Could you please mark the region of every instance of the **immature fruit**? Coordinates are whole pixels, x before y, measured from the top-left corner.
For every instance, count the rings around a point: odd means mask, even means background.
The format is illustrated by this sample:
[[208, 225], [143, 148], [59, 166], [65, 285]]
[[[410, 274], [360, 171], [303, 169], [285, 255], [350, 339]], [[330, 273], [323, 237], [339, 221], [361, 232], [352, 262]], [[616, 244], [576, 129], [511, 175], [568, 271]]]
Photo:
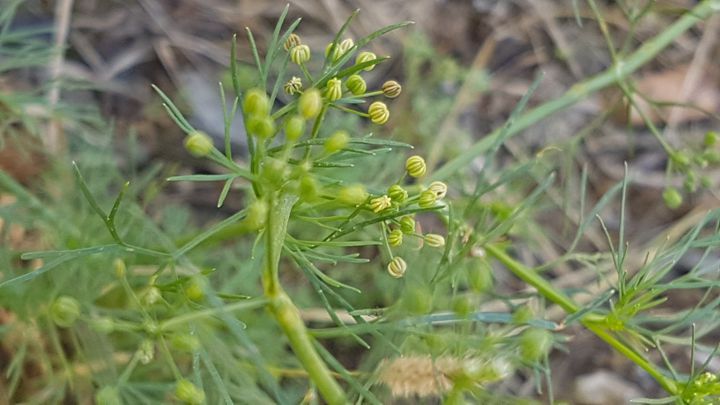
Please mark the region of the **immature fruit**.
[[704, 144], [706, 147], [710, 147], [714, 146], [717, 142], [719, 136], [717, 132], [713, 131], [708, 131], [705, 135], [704, 140]]
[[333, 153], [341, 150], [347, 146], [350, 140], [350, 137], [346, 131], [340, 130], [335, 132], [325, 141], [324, 146], [324, 150], [328, 153]]
[[346, 86], [351, 93], [355, 95], [360, 95], [366, 93], [367, 87], [365, 80], [359, 75], [355, 74], [348, 77], [346, 81]]
[[267, 218], [268, 208], [267, 203], [263, 200], [256, 200], [250, 204], [247, 209], [247, 215], [244, 221], [245, 226], [250, 230], [258, 230], [264, 227]]
[[50, 317], [56, 325], [63, 328], [67, 328], [73, 325], [80, 315], [80, 304], [75, 298], [68, 296], [59, 296], [52, 304], [50, 308]]
[[358, 206], [364, 203], [367, 199], [369, 195], [366, 190], [364, 186], [360, 184], [355, 185], [347, 186], [340, 189], [337, 196], [337, 200], [342, 203], [353, 206]]
[[400, 84], [396, 81], [392, 80], [390, 81], [386, 81], [382, 86], [382, 91], [385, 96], [389, 98], [395, 98], [399, 96], [401, 92], [402, 88]]
[[400, 218], [400, 228], [404, 234], [413, 234], [415, 231], [416, 224], [415, 219], [411, 216], [404, 216]]
[[186, 150], [192, 155], [196, 157], [204, 157], [208, 155], [213, 149], [213, 144], [212, 140], [208, 135], [203, 132], [199, 131], [194, 131], [189, 133], [185, 139], [184, 145]]
[[415, 287], [408, 288], [403, 292], [402, 301], [403, 307], [410, 312], [416, 314], [424, 314], [429, 313], [432, 309], [432, 294], [427, 288], [419, 286], [413, 286]]
[[289, 141], [297, 141], [304, 134], [305, 128], [305, 120], [302, 116], [298, 115], [291, 115], [286, 121], [284, 126], [286, 138]]
[[492, 270], [489, 264], [484, 259], [478, 258], [474, 258], [469, 261], [466, 267], [468, 284], [472, 290], [480, 293], [488, 291], [493, 287], [493, 279]]
[[424, 208], [430, 208], [434, 206], [437, 199], [436, 195], [430, 190], [426, 190], [421, 193], [419, 197], [418, 202], [419, 207]]
[[115, 323], [113, 319], [109, 317], [100, 317], [90, 321], [90, 327], [95, 331], [99, 333], [106, 334], [113, 332], [115, 328]]
[[673, 187], [669, 187], [664, 190], [662, 196], [664, 201], [667, 207], [671, 209], [676, 209], [681, 205], [683, 201], [683, 197], [677, 189]]
[[272, 118], [266, 115], [267, 116], [251, 116], [248, 120], [248, 129], [251, 134], [259, 137], [260, 138], [268, 138], [274, 135], [276, 130], [275, 123]]
[[268, 114], [270, 110], [269, 100], [266, 93], [262, 89], [254, 88], [247, 91], [243, 100], [243, 110], [246, 115], [250, 115], [263, 116]]
[[[364, 52], [360, 52], [356, 58], [356, 64], [359, 64], [371, 61], [377, 59], [377, 57], [373, 52], [365, 51]], [[364, 68], [363, 70], [368, 71], [370, 71], [374, 69], [375, 65], [371, 65], [369, 66]]]
[[336, 101], [342, 97], [342, 84], [341, 80], [336, 78], [332, 78], [327, 82], [325, 92], [325, 96], [329, 102]]
[[315, 88], [312, 88], [303, 93], [300, 97], [298, 101], [298, 112], [306, 119], [311, 119], [315, 117], [320, 113], [322, 106], [323, 102], [322, 97], [319, 90]]
[[388, 242], [389, 245], [393, 247], [399, 246], [402, 244], [403, 240], [403, 232], [399, 229], [395, 229], [391, 231], [390, 231], [387, 236]]
[[183, 352], [189, 353], [193, 353], [199, 349], [200, 343], [197, 337], [192, 335], [186, 334], [176, 334], [171, 338], [170, 343], [173, 349]]
[[314, 177], [310, 175], [306, 175], [300, 178], [299, 184], [299, 188], [298, 192], [300, 197], [303, 201], [314, 201], [318, 196], [320, 192], [320, 187]]
[[406, 164], [405, 166], [407, 171], [409, 175], [416, 178], [422, 177], [426, 174], [427, 168], [424, 159], [420, 156], [415, 155], [410, 157], [406, 160]]
[[178, 399], [188, 404], [202, 404], [205, 400], [205, 396], [204, 392], [188, 380], [184, 379], [177, 382], [175, 390], [175, 394]]
[[95, 398], [95, 403], [98, 405], [122, 405], [122, 403], [119, 392], [117, 387], [111, 386], [105, 386], [96, 393]]
[[520, 356], [525, 362], [534, 363], [543, 359], [545, 355], [549, 352], [552, 346], [552, 333], [544, 329], [531, 328], [526, 330], [520, 335], [519, 342], [519, 351]]
[[378, 125], [382, 125], [386, 123], [389, 119], [390, 114], [386, 104], [382, 102], [378, 101], [371, 103], [368, 109], [368, 114], [372, 122]]
[[204, 298], [204, 285], [203, 281], [199, 278], [192, 278], [185, 287], [184, 292], [186, 297], [191, 300], [197, 302], [201, 302]]
[[387, 194], [391, 198], [393, 202], [400, 203], [404, 202], [407, 199], [408, 195], [407, 191], [399, 185], [396, 184], [391, 186], [388, 190]]
[[407, 265], [405, 261], [400, 257], [397, 256], [391, 260], [387, 267], [387, 270], [390, 275], [395, 278], [401, 278], [404, 274], [407, 269]]
[[309, 46], [302, 44], [294, 47], [290, 50], [290, 57], [292, 62], [298, 65], [301, 65], [306, 63], [310, 60], [311, 56], [311, 52]]

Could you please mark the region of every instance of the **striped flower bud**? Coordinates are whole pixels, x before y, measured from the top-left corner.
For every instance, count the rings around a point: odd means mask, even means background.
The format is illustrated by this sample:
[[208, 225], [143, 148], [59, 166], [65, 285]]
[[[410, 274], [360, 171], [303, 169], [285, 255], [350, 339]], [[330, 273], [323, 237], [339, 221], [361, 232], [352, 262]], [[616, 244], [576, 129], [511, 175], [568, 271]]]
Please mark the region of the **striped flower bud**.
[[[356, 65], [359, 64], [375, 60], [377, 57], [373, 52], [365, 51], [361, 52], [360, 52], [356, 58]], [[364, 68], [363, 70], [368, 71], [370, 71], [374, 69], [375, 65], [371, 65], [369, 66]]]
[[283, 89], [285, 93], [292, 96], [302, 91], [303, 87], [302, 81], [299, 77], [293, 76], [290, 80], [283, 85]]
[[389, 98], [395, 98], [399, 96], [401, 92], [402, 88], [400, 84], [397, 81], [391, 80], [385, 82], [382, 86], [382, 91], [385, 96]]
[[286, 39], [283, 46], [285, 50], [285, 51], [289, 51], [302, 43], [300, 36], [294, 33], [291, 33]]
[[325, 97], [330, 101], [336, 101], [342, 97], [342, 83], [340, 79], [334, 78], [328, 81], [326, 85], [325, 93]]
[[382, 195], [384, 196], [374, 198], [370, 200], [370, 207], [373, 212], [378, 213], [392, 206], [392, 200], [386, 195]]
[[246, 115], [250, 115], [263, 116], [268, 114], [270, 110], [270, 105], [268, 97], [264, 90], [257, 88], [252, 88], [246, 93], [244, 98], [242, 107]]
[[403, 240], [403, 232], [399, 229], [395, 229], [389, 232], [387, 237], [389, 245], [393, 247], [399, 246], [402, 244]]
[[400, 227], [401, 231], [405, 234], [413, 234], [415, 231], [416, 224], [415, 219], [411, 216], [404, 216], [399, 219], [400, 224]]
[[388, 190], [387, 194], [391, 198], [393, 202], [402, 203], [407, 199], [408, 195], [407, 191], [399, 185], [397, 184], [391, 186]]
[[286, 139], [289, 141], [295, 141], [299, 139], [304, 134], [305, 128], [305, 121], [303, 117], [297, 114], [289, 117], [285, 122], [284, 126]]
[[346, 38], [339, 44], [338, 45], [340, 52], [340, 56], [342, 56], [353, 48], [355, 44], [353, 40], [350, 38]]
[[358, 206], [362, 204], [366, 201], [369, 196], [364, 186], [360, 184], [355, 185], [347, 186], [340, 189], [337, 196], [337, 200], [342, 203], [353, 206]]
[[359, 75], [355, 74], [348, 77], [346, 81], [346, 86], [351, 93], [355, 95], [360, 95], [366, 93], [367, 87], [365, 80]]
[[318, 89], [313, 88], [304, 92], [300, 97], [298, 101], [298, 112], [306, 119], [310, 119], [316, 117], [320, 113], [322, 106], [322, 97]]
[[415, 155], [410, 157], [406, 160], [406, 164], [405, 166], [407, 171], [409, 175], [416, 178], [423, 177], [426, 173], [427, 169], [426, 164], [424, 160], [421, 156]]
[[178, 381], [175, 388], [175, 394], [178, 399], [183, 402], [189, 404], [195, 405], [204, 403], [205, 399], [205, 395], [203, 391], [188, 380], [184, 379]]
[[395, 278], [402, 278], [407, 269], [407, 265], [405, 261], [400, 257], [396, 256], [390, 262], [387, 266], [387, 270], [390, 275]]
[[333, 153], [341, 150], [347, 146], [350, 140], [350, 137], [346, 131], [342, 130], [338, 130], [331, 135], [324, 143], [324, 148], [327, 153]]
[[386, 104], [382, 102], [377, 101], [370, 104], [368, 111], [369, 116], [372, 122], [378, 125], [383, 125], [388, 121], [390, 114]]
[[192, 131], [185, 139], [184, 146], [187, 151], [193, 156], [198, 157], [204, 157], [211, 153], [213, 149], [213, 144], [212, 140], [206, 133], [199, 131]]
[[124, 278], [126, 275], [127, 269], [124, 261], [123, 260], [118, 258], [113, 261], [113, 266], [115, 274], [116, 277], [120, 279]]
[[50, 307], [50, 317], [56, 325], [63, 328], [67, 328], [73, 325], [80, 315], [80, 304], [75, 298], [68, 296], [60, 296], [54, 301]]
[[447, 185], [443, 182], [439, 181], [435, 181], [430, 184], [430, 185], [428, 189], [434, 192], [437, 198], [437, 199], [441, 199], [445, 197], [447, 192]]
[[[325, 53], [326, 58], [327, 58], [332, 62], [333, 62], [339, 59], [341, 55], [340, 49], [339, 48], [339, 44], [335, 44], [334, 50], [333, 47], [333, 43], [331, 42], [326, 46]], [[332, 49], [332, 56], [330, 55], [331, 51]]]
[[426, 244], [431, 247], [441, 247], [445, 246], [445, 239], [442, 235], [436, 234], [427, 234], [423, 236], [423, 239]]
[[306, 63], [310, 60], [311, 56], [311, 52], [309, 46], [302, 44], [294, 47], [290, 50], [290, 57], [292, 62], [298, 65], [302, 65]]
[[422, 208], [430, 208], [434, 206], [437, 199], [436, 195], [430, 190], [424, 190], [420, 195], [418, 201], [418, 205]]

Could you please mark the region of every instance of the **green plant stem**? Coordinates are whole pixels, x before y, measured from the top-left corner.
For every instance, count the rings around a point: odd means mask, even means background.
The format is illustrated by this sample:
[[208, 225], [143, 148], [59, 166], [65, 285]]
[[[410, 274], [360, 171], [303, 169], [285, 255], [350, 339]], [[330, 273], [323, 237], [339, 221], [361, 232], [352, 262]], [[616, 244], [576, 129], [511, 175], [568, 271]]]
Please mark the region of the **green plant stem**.
[[242, 310], [247, 310], [257, 308], [267, 304], [267, 300], [264, 298], [255, 298], [226, 305], [222, 307], [212, 308], [193, 312], [189, 312], [172, 318], [159, 324], [160, 330], [169, 330], [176, 326], [186, 326], [189, 321], [210, 317], [222, 312], [232, 312]]
[[287, 229], [287, 225], [293, 204], [297, 201], [297, 197], [280, 194], [276, 192], [271, 195], [270, 201], [271, 207], [268, 214], [265, 232], [265, 263], [262, 279], [265, 296], [269, 301], [270, 310], [286, 336], [296, 356], [327, 403], [333, 405], [347, 404], [345, 394], [322, 359], [314, 348], [313, 339], [308, 332], [297, 308], [281, 286], [279, 280], [279, 263]]
[[706, 19], [715, 11], [720, 10], [719, 0], [706, 0], [687, 12], [674, 23], [650, 40], [646, 42], [630, 56], [623, 60], [619, 60], [612, 66], [602, 73], [574, 85], [560, 98], [546, 102], [522, 115], [504, 132], [502, 127], [497, 129], [462, 153], [449, 161], [433, 173], [429, 180], [444, 180], [469, 163], [477, 156], [490, 149], [502, 134], [508, 137], [515, 135], [545, 118], [578, 102], [588, 97], [592, 94], [613, 84], [622, 81], [646, 63], [653, 59], [657, 54], [699, 21]]
[[[578, 312], [580, 308], [567, 296], [555, 288], [534, 270], [518, 262], [506, 254], [503, 249], [495, 245], [489, 244], [484, 247], [489, 256], [494, 257], [520, 279], [538, 290], [539, 294], [561, 307], [569, 314]], [[678, 387], [676, 383], [665, 376], [663, 372], [634, 350], [616, 337], [602, 324], [604, 317], [589, 313], [580, 318], [581, 324], [620, 353], [650, 374], [660, 385], [665, 391], [672, 395], [678, 394]]]

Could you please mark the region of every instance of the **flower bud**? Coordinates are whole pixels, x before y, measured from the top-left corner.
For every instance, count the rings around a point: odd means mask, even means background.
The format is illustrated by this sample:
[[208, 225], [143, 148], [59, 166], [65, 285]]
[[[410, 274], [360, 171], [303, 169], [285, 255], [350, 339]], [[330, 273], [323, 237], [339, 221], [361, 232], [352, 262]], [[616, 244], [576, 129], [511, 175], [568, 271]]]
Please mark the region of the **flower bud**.
[[188, 380], [184, 379], [177, 382], [175, 390], [175, 395], [179, 400], [188, 404], [202, 404], [205, 400], [205, 395], [203, 391]]
[[[377, 56], [372, 52], [366, 51], [362, 51], [364, 52], [360, 52], [356, 58], [356, 65], [359, 64], [371, 61], [377, 59]], [[375, 65], [371, 65], [369, 66], [364, 68], [363, 70], [368, 71], [370, 71], [374, 69]]]
[[50, 317], [56, 325], [63, 328], [67, 328], [73, 325], [79, 316], [80, 314], [80, 304], [75, 298], [68, 296], [59, 296], [52, 304], [50, 308]]
[[263, 116], [268, 114], [270, 110], [270, 105], [268, 97], [264, 90], [257, 88], [248, 90], [243, 100], [243, 110], [246, 115], [250, 115]]
[[300, 197], [303, 201], [314, 201], [318, 196], [320, 192], [320, 188], [317, 182], [313, 176], [309, 175], [305, 175], [300, 179], [298, 192]]
[[407, 191], [399, 185], [395, 184], [390, 187], [387, 192], [388, 196], [392, 199], [393, 202], [400, 203], [404, 202], [407, 199], [408, 195]]
[[289, 51], [302, 43], [300, 36], [294, 33], [291, 33], [286, 39], [284, 43], [283, 47], [285, 51]]
[[258, 230], [264, 227], [267, 218], [268, 208], [267, 203], [263, 200], [256, 200], [250, 204], [247, 209], [247, 215], [244, 221], [246, 227], [251, 230]]
[[399, 229], [395, 229], [389, 232], [387, 237], [389, 245], [393, 247], [399, 246], [402, 244], [403, 240], [403, 232]]
[[466, 270], [468, 283], [471, 289], [480, 293], [485, 292], [491, 289], [494, 282], [493, 280], [492, 269], [486, 260], [477, 258], [468, 262]]
[[122, 405], [122, 403], [119, 392], [118, 388], [113, 386], [105, 386], [98, 391], [95, 396], [95, 403], [98, 405]]
[[423, 158], [419, 156], [415, 155], [407, 159], [405, 167], [409, 175], [416, 178], [423, 177], [426, 173], [427, 169], [426, 164]]
[[423, 238], [424, 242], [427, 243], [428, 246], [433, 247], [441, 247], [445, 246], [445, 239], [442, 235], [436, 234], [426, 234]]
[[353, 206], [358, 206], [362, 204], [366, 201], [369, 196], [364, 186], [360, 184], [355, 185], [347, 186], [340, 189], [337, 196], [337, 200], [342, 203]]
[[395, 98], [399, 96], [402, 90], [401, 85], [397, 81], [391, 80], [385, 82], [382, 86], [382, 91], [385, 96], [389, 98]]
[[184, 145], [186, 150], [192, 155], [196, 157], [203, 157], [208, 155], [213, 149], [213, 143], [211, 139], [208, 135], [203, 132], [199, 131], [192, 131], [185, 139]]
[[435, 193], [430, 190], [426, 190], [421, 193], [419, 197], [418, 204], [421, 208], [429, 208], [434, 206], [437, 199]]
[[539, 361], [552, 349], [552, 334], [549, 330], [532, 328], [526, 330], [520, 335], [519, 342], [519, 346], [520, 356], [525, 362], [532, 363]]
[[349, 144], [350, 137], [346, 131], [342, 130], [338, 130], [331, 135], [324, 143], [324, 148], [327, 153], [333, 153], [343, 149]]
[[300, 77], [293, 76], [290, 80], [283, 85], [283, 89], [285, 93], [292, 96], [302, 91], [303, 87], [302, 81]]
[[298, 112], [306, 119], [310, 119], [316, 117], [320, 113], [322, 106], [323, 102], [322, 97], [318, 89], [312, 88], [303, 93], [300, 97], [298, 101]]
[[407, 270], [407, 265], [405, 261], [400, 257], [396, 255], [390, 262], [387, 266], [387, 270], [390, 275], [395, 278], [401, 278]]
[[149, 286], [142, 296], [142, 301], [144, 305], [151, 306], [159, 302], [162, 298], [162, 294], [160, 290], [155, 286]]
[[346, 87], [352, 94], [356, 95], [360, 95], [366, 93], [367, 87], [365, 80], [359, 75], [355, 74], [348, 77], [346, 81]]
[[309, 46], [303, 44], [293, 47], [290, 51], [290, 57], [292, 62], [298, 65], [302, 65], [308, 62], [311, 58], [311, 54]]
[[372, 122], [378, 125], [383, 125], [388, 121], [390, 114], [386, 104], [382, 102], [377, 101], [370, 104], [368, 111], [369, 116]]
[[344, 55], [347, 52], [351, 50], [354, 45], [354, 41], [350, 38], [345, 38], [339, 45], [338, 43], [338, 47], [340, 51], [340, 56]]
[[384, 195], [383, 196], [371, 199], [370, 202], [370, 207], [373, 212], [378, 213], [392, 206], [392, 201], [388, 196]]
[[197, 277], [193, 277], [184, 288], [185, 297], [194, 302], [199, 302], [203, 300], [205, 295], [204, 290], [204, 279]]
[[267, 116], [251, 116], [248, 120], [248, 130], [251, 134], [263, 139], [271, 137], [275, 134], [276, 129], [275, 124], [271, 117]]
[[705, 134], [704, 139], [704, 145], [707, 147], [712, 147], [717, 144], [718, 138], [719, 136], [717, 132], [713, 131], [709, 131]]
[[136, 354], [140, 362], [145, 365], [150, 363], [154, 358], [155, 350], [154, 343], [151, 339], [146, 339], [141, 342]]
[[[340, 58], [341, 54], [338, 43], [333, 50], [333, 43], [331, 42], [326, 46], [325, 51], [325, 56], [332, 62], [334, 62]], [[331, 49], [332, 51], [332, 55], [330, 55]]]
[[297, 114], [289, 117], [285, 122], [285, 136], [288, 141], [296, 141], [301, 138], [304, 133], [305, 129], [305, 121], [303, 117]]
[[99, 333], [106, 334], [113, 332], [115, 329], [115, 323], [113, 319], [109, 317], [101, 317], [93, 319], [89, 322], [90, 327], [95, 331]]
[[186, 334], [176, 334], [171, 338], [170, 343], [173, 348], [179, 351], [188, 353], [192, 353], [198, 350], [200, 346], [200, 343], [197, 337], [192, 335]]
[[113, 261], [113, 265], [115, 273], [115, 276], [120, 279], [125, 277], [126, 275], [126, 266], [123, 260], [118, 258]]
[[415, 219], [411, 216], [407, 215], [409, 216], [404, 216], [400, 218], [400, 228], [404, 234], [412, 234], [415, 232], [416, 224]]
[[327, 82], [325, 92], [325, 96], [328, 100], [332, 102], [337, 100], [342, 97], [342, 84], [341, 80], [336, 78], [332, 78]]
[[441, 199], [445, 197], [447, 192], [447, 185], [443, 182], [439, 181], [435, 181], [430, 184], [430, 185], [428, 189], [435, 193], [437, 199]]
[[664, 191], [662, 195], [665, 204], [668, 208], [672, 209], [676, 209], [681, 205], [683, 201], [683, 197], [677, 189], [673, 187], [667, 187]]

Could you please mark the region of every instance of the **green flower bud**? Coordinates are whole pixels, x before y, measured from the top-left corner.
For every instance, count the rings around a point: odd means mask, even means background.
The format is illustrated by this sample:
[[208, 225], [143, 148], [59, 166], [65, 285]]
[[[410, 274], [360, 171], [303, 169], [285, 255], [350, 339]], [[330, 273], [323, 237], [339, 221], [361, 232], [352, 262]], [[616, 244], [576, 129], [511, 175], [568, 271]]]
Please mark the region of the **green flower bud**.
[[[377, 57], [373, 52], [365, 51], [361, 52], [360, 52], [356, 58], [356, 65], [359, 64], [375, 60]], [[363, 69], [363, 70], [368, 71], [370, 71], [374, 69], [375, 65], [371, 65]]]
[[666, 206], [671, 209], [679, 208], [683, 201], [683, 197], [677, 189], [673, 187], [668, 187], [663, 191], [662, 197]]
[[355, 185], [347, 186], [340, 189], [337, 196], [337, 200], [342, 203], [353, 206], [358, 206], [364, 203], [367, 199], [369, 195], [366, 190], [364, 186], [360, 184]]
[[705, 134], [704, 139], [704, 145], [707, 147], [712, 147], [717, 144], [718, 137], [718, 133], [714, 131], [709, 131]]
[[302, 80], [294, 75], [290, 80], [283, 85], [283, 89], [285, 93], [292, 96], [302, 91], [303, 87]]
[[286, 39], [282, 47], [286, 50], [284, 51], [289, 51], [295, 47], [302, 44], [302, 42], [300, 36], [294, 33], [291, 33]]
[[126, 266], [123, 260], [118, 258], [113, 261], [113, 265], [116, 277], [121, 279], [125, 277], [126, 275]]
[[430, 190], [424, 190], [420, 195], [418, 201], [418, 205], [422, 208], [429, 208], [434, 206], [436, 202], [437, 198], [435, 194], [435, 193]]
[[309, 46], [302, 44], [292, 48], [290, 51], [290, 57], [292, 62], [298, 65], [302, 65], [306, 63], [310, 60], [311, 56], [311, 52]]
[[395, 278], [402, 278], [407, 269], [407, 265], [405, 261], [400, 257], [396, 255], [390, 262], [387, 266], [387, 270], [390, 275]]
[[264, 227], [267, 218], [268, 208], [267, 203], [263, 200], [256, 200], [250, 204], [247, 209], [247, 215], [244, 221], [245, 226], [250, 230], [258, 230]]
[[369, 204], [371, 209], [374, 213], [379, 213], [392, 206], [392, 201], [388, 196], [384, 195], [383, 196], [371, 199]]
[[266, 157], [262, 163], [262, 176], [270, 183], [277, 186], [282, 185], [287, 178], [289, 174], [288, 166], [285, 161], [278, 159], [270, 157]]
[[122, 405], [122, 403], [119, 392], [118, 388], [113, 386], [105, 386], [98, 391], [95, 396], [95, 403], [98, 405]]
[[426, 164], [423, 158], [419, 156], [415, 155], [407, 159], [405, 167], [406, 167], [406, 170], [410, 176], [417, 178], [423, 177], [426, 173], [427, 169]]
[[687, 152], [683, 151], [678, 151], [670, 154], [670, 159], [676, 166], [680, 168], [684, 168], [688, 166], [691, 162], [691, 157]]
[[395, 98], [399, 96], [402, 90], [401, 85], [397, 81], [391, 80], [384, 83], [381, 88], [384, 95], [389, 98]]
[[181, 401], [188, 404], [202, 404], [205, 400], [205, 396], [204, 392], [188, 380], [184, 379], [178, 381], [176, 385], [175, 392], [176, 397]]
[[414, 286], [405, 290], [401, 299], [401, 304], [404, 309], [413, 314], [426, 314], [431, 312], [433, 299], [432, 294], [426, 286]]
[[177, 334], [172, 337], [170, 341], [171, 347], [179, 351], [189, 353], [193, 353], [200, 348], [200, 343], [197, 337], [192, 335], [186, 334]]
[[154, 343], [151, 339], [146, 339], [141, 342], [136, 354], [140, 362], [145, 365], [150, 363], [154, 358], [155, 350]]
[[296, 141], [301, 138], [304, 133], [305, 129], [305, 121], [303, 117], [299, 115], [291, 115], [285, 122], [285, 133], [287, 141]]
[[264, 90], [258, 88], [254, 88], [247, 91], [243, 100], [243, 112], [247, 115], [263, 116], [268, 114], [270, 110], [270, 102]]
[[346, 87], [352, 94], [356, 95], [360, 95], [366, 93], [367, 87], [365, 80], [359, 75], [355, 74], [348, 77], [346, 81]]
[[300, 97], [298, 101], [298, 112], [306, 119], [311, 119], [315, 117], [320, 113], [322, 106], [323, 102], [322, 97], [318, 89], [312, 88], [303, 93]]
[[159, 302], [162, 298], [162, 294], [160, 290], [155, 286], [149, 286], [145, 291], [142, 296], [142, 301], [144, 305], [151, 306]]
[[350, 38], [345, 38], [338, 46], [338, 47], [340, 51], [340, 56], [344, 55], [346, 52], [350, 51], [353, 46], [354, 48], [354, 41]]
[[710, 177], [706, 175], [700, 177], [700, 183], [702, 187], [707, 189], [712, 187], [712, 181]]
[[325, 97], [331, 102], [338, 100], [342, 97], [342, 81], [336, 78], [333, 78], [328, 81], [326, 85], [325, 92]]
[[95, 331], [99, 333], [106, 334], [113, 332], [115, 329], [115, 323], [113, 319], [109, 317], [100, 317], [90, 321], [90, 327]]
[[468, 283], [471, 289], [480, 293], [490, 290], [494, 285], [492, 270], [486, 260], [477, 258], [476, 259], [472, 259], [468, 262], [466, 270]]
[[435, 181], [430, 184], [430, 185], [428, 189], [432, 191], [436, 195], [437, 199], [441, 199], [445, 197], [447, 192], [447, 185], [443, 182], [439, 181]]
[[519, 307], [512, 315], [512, 319], [515, 324], [525, 324], [532, 320], [534, 316], [533, 312], [527, 307]]
[[206, 133], [199, 131], [194, 131], [189, 133], [185, 139], [184, 145], [186, 150], [192, 155], [196, 157], [204, 157], [208, 155], [213, 149], [213, 144], [212, 140]]
[[408, 195], [407, 191], [399, 185], [395, 184], [390, 187], [387, 192], [388, 196], [392, 199], [393, 202], [400, 203], [404, 202], [407, 199]]
[[247, 127], [250, 134], [257, 136], [260, 138], [268, 138], [274, 135], [276, 130], [275, 124], [271, 117], [267, 116], [252, 116], [248, 118], [248, 122]]
[[67, 328], [73, 325], [80, 315], [80, 304], [75, 298], [68, 296], [59, 296], [52, 304], [50, 308], [50, 317], [56, 325], [63, 328]]
[[685, 190], [689, 193], [693, 193], [697, 191], [698, 183], [697, 174], [696, 176], [695, 172], [690, 171], [686, 173], [686, 177], [683, 183], [683, 186]]
[[188, 284], [184, 287], [184, 291], [185, 297], [192, 301], [197, 302], [201, 302], [204, 298], [205, 294], [204, 291], [205, 283], [204, 279], [198, 277], [194, 277], [189, 280]]
[[445, 239], [442, 235], [436, 234], [427, 234], [423, 236], [423, 238], [424, 242], [428, 244], [428, 246], [433, 247], [441, 247], [445, 246]]
[[[333, 48], [333, 43], [331, 42], [326, 46], [325, 51], [325, 56], [332, 62], [334, 62], [340, 58], [341, 54], [341, 52], [339, 48], [339, 44], [336, 45], [334, 49]], [[330, 53], [332, 49], [332, 55], [331, 57]]]
[[350, 140], [350, 137], [347, 132], [342, 130], [338, 130], [331, 135], [324, 143], [324, 150], [328, 153], [333, 153], [341, 150], [347, 146]]
[[552, 334], [549, 330], [532, 328], [526, 330], [520, 335], [519, 344], [520, 357], [526, 362], [530, 363], [534, 363], [542, 359], [552, 348]]
[[306, 175], [301, 178], [299, 184], [299, 194], [300, 198], [304, 201], [312, 201], [316, 200], [320, 192], [320, 187], [314, 177], [310, 175]]
[[415, 231], [416, 226], [416, 222], [414, 218], [413, 217], [408, 215], [409, 216], [404, 216], [399, 219], [401, 231], [405, 234], [413, 234]]
[[402, 244], [403, 240], [403, 232], [399, 229], [395, 229], [389, 232], [387, 237], [389, 245], [393, 247], [399, 246]]
[[368, 109], [368, 114], [372, 122], [378, 125], [382, 125], [386, 123], [390, 117], [390, 113], [385, 103], [377, 101], [372, 103], [371, 103]]

